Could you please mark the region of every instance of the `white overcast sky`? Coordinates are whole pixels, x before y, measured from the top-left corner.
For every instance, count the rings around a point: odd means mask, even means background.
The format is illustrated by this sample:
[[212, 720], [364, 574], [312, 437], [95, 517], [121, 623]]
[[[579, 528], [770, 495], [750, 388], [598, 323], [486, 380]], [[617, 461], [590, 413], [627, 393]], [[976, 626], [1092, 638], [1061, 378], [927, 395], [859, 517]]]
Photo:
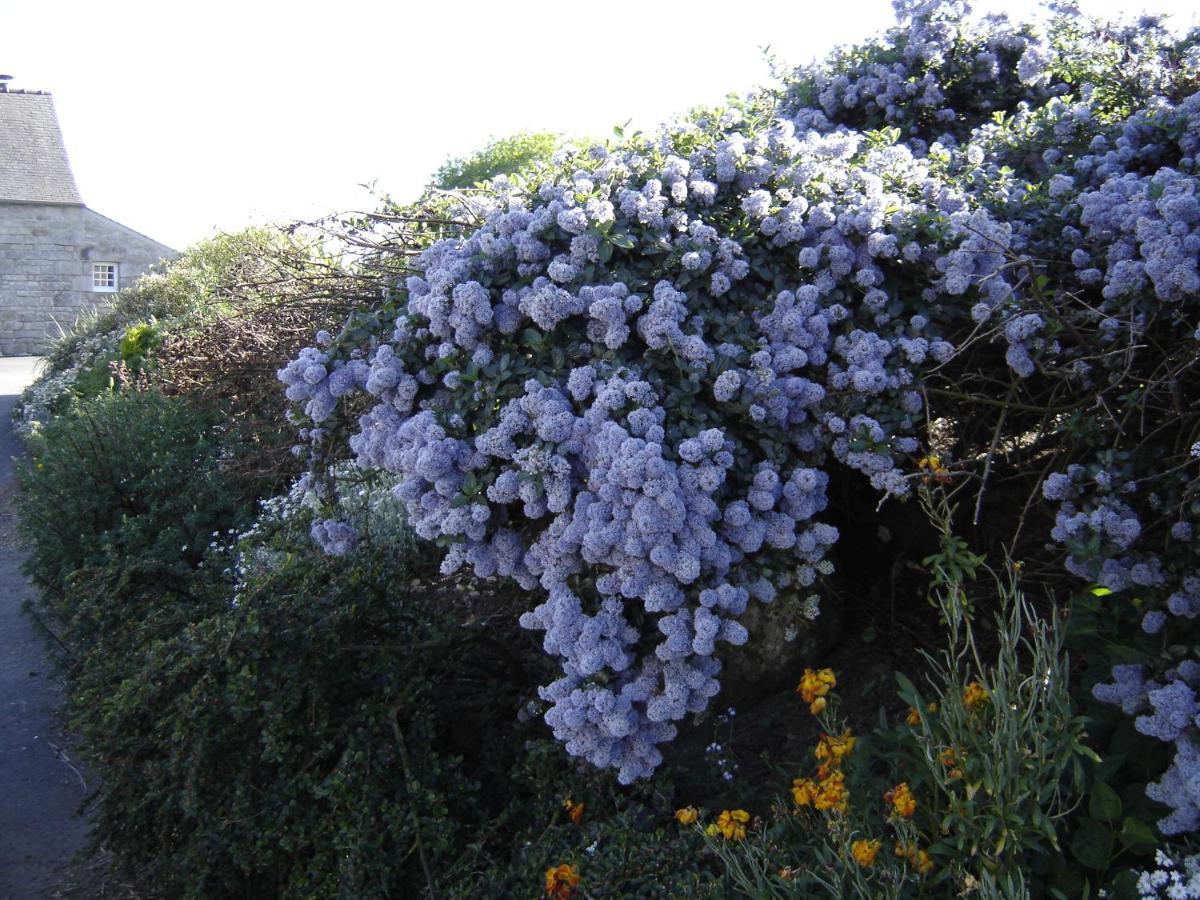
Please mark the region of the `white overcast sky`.
[[[522, 130], [547, 130], [602, 137], [627, 119], [644, 128], [679, 112], [768, 81], [762, 46], [795, 65], [881, 30], [892, 22], [890, 0], [671, 2], [656, 0], [510, 0], [506, 2], [280, 2], [212, 0], [203, 3], [45, 0], [6, 4], [0, 34], [0, 72], [14, 76], [13, 88], [52, 91], [79, 190], [89, 207], [179, 249], [214, 232], [261, 221], [283, 221], [373, 205], [360, 184], [373, 182], [399, 200], [411, 199], [446, 157], [468, 154], [489, 139]], [[1171, 13], [1179, 25], [1197, 21], [1193, 0], [1080, 0], [1083, 11], [1105, 17], [1148, 10]], [[981, 0], [976, 10], [1005, 10], [1015, 17], [1034, 14], [1037, 0]]]

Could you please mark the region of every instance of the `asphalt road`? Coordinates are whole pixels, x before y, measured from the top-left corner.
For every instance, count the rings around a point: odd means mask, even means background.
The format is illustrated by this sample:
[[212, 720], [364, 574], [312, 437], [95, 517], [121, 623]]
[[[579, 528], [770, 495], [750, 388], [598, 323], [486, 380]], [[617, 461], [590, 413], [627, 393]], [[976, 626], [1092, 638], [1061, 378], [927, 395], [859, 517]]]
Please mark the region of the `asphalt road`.
[[68, 754], [55, 717], [61, 696], [41, 639], [21, 607], [32, 590], [20, 570], [23, 554], [10, 505], [14, 490], [13, 458], [22, 451], [10, 423], [11, 411], [22, 389], [33, 380], [37, 357], [0, 357], [0, 899], [5, 900], [36, 900], [52, 894], [71, 858], [84, 846], [87, 824], [76, 813], [86, 794], [83, 776]]

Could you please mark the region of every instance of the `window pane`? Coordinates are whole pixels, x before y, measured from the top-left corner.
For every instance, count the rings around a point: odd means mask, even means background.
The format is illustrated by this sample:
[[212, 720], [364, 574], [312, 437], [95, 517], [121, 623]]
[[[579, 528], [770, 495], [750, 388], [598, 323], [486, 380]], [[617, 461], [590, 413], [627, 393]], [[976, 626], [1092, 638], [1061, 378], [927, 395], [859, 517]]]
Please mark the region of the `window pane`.
[[94, 263], [92, 272], [93, 284], [93, 290], [116, 290], [117, 284], [117, 264], [107, 263]]

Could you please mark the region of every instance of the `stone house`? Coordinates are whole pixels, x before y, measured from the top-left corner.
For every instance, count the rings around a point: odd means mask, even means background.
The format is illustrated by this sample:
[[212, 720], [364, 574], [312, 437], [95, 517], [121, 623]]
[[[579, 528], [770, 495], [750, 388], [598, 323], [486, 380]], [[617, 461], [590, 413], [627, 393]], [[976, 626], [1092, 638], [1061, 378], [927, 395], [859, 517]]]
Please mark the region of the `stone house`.
[[82, 312], [104, 304], [109, 295], [128, 285], [159, 260], [176, 256], [175, 251], [86, 207], [74, 182], [50, 93], [8, 90], [8, 76], [0, 76], [0, 356], [35, 355], [43, 352], [61, 328], [69, 328]]

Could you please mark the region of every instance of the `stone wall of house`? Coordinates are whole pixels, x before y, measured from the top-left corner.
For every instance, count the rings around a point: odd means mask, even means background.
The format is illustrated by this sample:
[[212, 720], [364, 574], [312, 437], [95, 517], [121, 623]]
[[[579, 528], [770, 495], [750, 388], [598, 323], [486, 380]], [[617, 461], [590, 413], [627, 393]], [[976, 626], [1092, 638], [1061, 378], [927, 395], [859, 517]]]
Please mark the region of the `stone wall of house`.
[[128, 286], [157, 261], [175, 255], [171, 249], [82, 206], [23, 203], [0, 203], [0, 356], [39, 355], [59, 333], [59, 329], [69, 329], [82, 313], [105, 306], [115, 295], [92, 290], [92, 263], [96, 262], [117, 262], [119, 287]]

